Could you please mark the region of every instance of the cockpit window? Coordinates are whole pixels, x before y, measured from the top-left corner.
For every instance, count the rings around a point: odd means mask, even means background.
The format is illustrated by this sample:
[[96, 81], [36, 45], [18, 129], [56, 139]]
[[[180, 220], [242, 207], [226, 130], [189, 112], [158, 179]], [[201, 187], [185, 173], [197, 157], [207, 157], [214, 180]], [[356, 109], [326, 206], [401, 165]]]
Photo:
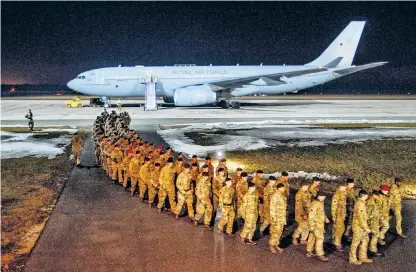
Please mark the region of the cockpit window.
[[79, 76], [75, 78], [79, 79], [85, 79], [87, 77], [83, 76]]
[[85, 79], [85, 76], [81, 76], [81, 79]]

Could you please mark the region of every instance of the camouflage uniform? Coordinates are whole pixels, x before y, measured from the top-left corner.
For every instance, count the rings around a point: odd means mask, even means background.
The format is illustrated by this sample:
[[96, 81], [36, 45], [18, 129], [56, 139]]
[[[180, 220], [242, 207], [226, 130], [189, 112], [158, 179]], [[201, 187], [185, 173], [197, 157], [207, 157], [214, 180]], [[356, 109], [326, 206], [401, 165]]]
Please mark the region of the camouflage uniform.
[[184, 172], [180, 173], [177, 178], [176, 186], [178, 190], [177, 195], [177, 205], [176, 214], [179, 215], [183, 207], [185, 202], [186, 202], [187, 207], [188, 211], [188, 216], [193, 219], [194, 215], [193, 202], [193, 197], [191, 189], [191, 174], [184, 171]]
[[212, 213], [213, 208], [210, 200], [211, 186], [209, 180], [203, 181], [205, 180], [201, 180], [197, 185], [196, 187], [195, 194], [197, 198], [197, 202], [195, 220], [199, 222], [204, 215], [204, 224], [208, 227], [211, 221]]
[[353, 261], [357, 261], [357, 256], [356, 256], [358, 245], [359, 247], [359, 259], [368, 259], [367, 254], [369, 239], [369, 235], [368, 235], [371, 231], [369, 227], [367, 222], [368, 220], [366, 208], [366, 203], [363, 199], [358, 198], [355, 203], [354, 208], [354, 213], [352, 225], [353, 233], [353, 237], [352, 242], [350, 248], [349, 258], [350, 262]]
[[256, 225], [258, 216], [258, 195], [256, 191], [252, 193], [248, 191], [249, 192], [246, 192], [242, 199], [242, 203], [240, 208], [240, 212], [242, 217], [244, 220], [244, 226], [241, 232], [240, 236], [243, 240], [244, 239], [252, 240], [252, 238], [256, 229]]
[[[239, 219], [242, 215], [241, 206], [242, 208], [243, 198], [248, 191], [248, 185], [246, 180], [240, 179], [237, 184], [236, 186], [237, 198], [237, 216]], [[257, 208], [257, 205], [256, 206]]]
[[310, 232], [308, 238], [307, 251], [311, 253], [315, 246], [315, 252], [317, 256], [322, 256], [325, 254], [323, 248], [324, 237], [325, 229], [324, 230], [325, 225], [325, 221], [328, 220], [325, 214], [324, 207], [324, 203], [318, 200], [314, 200], [311, 205], [309, 213], [308, 222]]
[[264, 191], [265, 183], [264, 178], [262, 178], [256, 175], [253, 179], [253, 183], [256, 185], [256, 189], [258, 193], [259, 197], [261, 200], [259, 203], [259, 213], [260, 221], [263, 222], [264, 220], [265, 215], [264, 214]]
[[228, 234], [232, 234], [233, 224], [235, 216], [235, 189], [231, 187], [229, 188], [228, 189], [225, 185], [220, 191], [219, 196], [219, 204], [222, 209], [222, 215], [220, 220], [218, 224], [218, 228], [222, 231], [223, 231], [225, 225], [227, 225], [226, 232]]
[[157, 194], [158, 193], [160, 184], [159, 183], [160, 171], [160, 167], [154, 169], [150, 176], [150, 182], [151, 186], [149, 186], [148, 195], [149, 193], [149, 204], [151, 205], [154, 201]]
[[260, 232], [262, 232], [269, 226], [271, 222], [270, 213], [270, 198], [276, 190], [276, 185], [272, 186], [271, 187], [270, 182], [264, 189], [264, 193], [263, 197], [264, 197], [263, 201], [264, 201], [263, 205], [264, 219], [262, 224], [260, 227]]
[[241, 172], [240, 175], [236, 175], [238, 174], [236, 172], [232, 177], [232, 185], [235, 189], [236, 187], [236, 186], [241, 179]]
[[174, 182], [175, 170], [171, 167], [167, 165], [161, 170], [159, 180], [160, 188], [158, 194], [159, 201], [158, 206], [159, 210], [163, 207], [166, 197], [168, 197], [171, 211], [175, 211], [176, 209], [175, 196], [175, 187]]
[[130, 177], [129, 170], [129, 165], [131, 161], [132, 157], [131, 156], [127, 156], [123, 159], [122, 166], [123, 164], [122, 170], [123, 168], [123, 187], [126, 188], [127, 186], [128, 178]]
[[150, 177], [151, 172], [149, 171], [151, 166], [151, 162], [150, 161], [146, 161], [144, 165], [142, 165], [139, 174], [139, 189], [140, 189], [139, 193], [139, 197], [142, 199], [144, 198], [145, 192], [146, 192], [148, 188], [147, 187]]
[[314, 186], [312, 185], [309, 187], [309, 191], [311, 195], [312, 200], [316, 197], [319, 191], [319, 186]]
[[402, 235], [403, 235], [402, 228], [402, 218], [401, 211], [402, 207], [401, 198], [401, 194], [398, 185], [394, 184], [393, 184], [390, 189], [390, 199], [389, 197], [390, 206], [394, 213], [396, 220], [396, 228], [397, 234]]
[[214, 178], [212, 186], [213, 200], [213, 208], [214, 212], [217, 210], [219, 202], [219, 193], [223, 186], [224, 186], [225, 178], [226, 177], [221, 177], [221, 175], [219, 174]]
[[72, 152], [76, 159], [76, 164], [79, 164], [80, 162], [80, 157], [82, 149], [82, 140], [80, 136], [78, 135], [77, 137], [73, 136], [71, 140], [72, 142]]
[[355, 188], [349, 188], [347, 187], [346, 193], [347, 197], [346, 201], [347, 213], [346, 222], [346, 226], [344, 234], [344, 236], [349, 237], [350, 237], [352, 228], [353, 215], [354, 209], [354, 204], [356, 196], [356, 192]]
[[381, 227], [379, 239], [384, 240], [386, 234], [390, 226], [389, 221], [390, 214], [389, 216], [390, 208], [389, 198], [386, 195], [382, 194], [380, 194], [381, 211], [380, 216], [380, 225]]
[[338, 188], [332, 199], [331, 212], [333, 221], [334, 221], [332, 233], [332, 236], [333, 244], [338, 247], [341, 247], [341, 242], [342, 236], [345, 230], [345, 219], [347, 210], [346, 209], [346, 191], [343, 191], [339, 189]]
[[115, 147], [111, 154], [112, 164], [112, 180], [115, 181], [118, 175], [119, 184], [123, 182], [122, 171], [123, 166], [122, 165], [123, 153], [119, 147]]
[[286, 223], [287, 214], [286, 216], [287, 206], [287, 201], [285, 196], [279, 191], [275, 191], [270, 198], [270, 213], [271, 221], [270, 234], [269, 245], [274, 246], [279, 244], [283, 229], [287, 222]]
[[367, 208], [368, 224], [370, 229], [372, 233], [372, 235], [371, 239], [369, 243], [369, 250], [372, 252], [377, 253], [378, 249], [377, 248], [377, 243], [380, 233], [380, 213], [381, 205], [380, 201], [373, 198], [370, 198], [367, 202], [366, 204]]
[[129, 171], [131, 179], [131, 193], [134, 194], [136, 187], [138, 183], [140, 167], [141, 167], [141, 161], [139, 157], [137, 155], [131, 159], [129, 166]]
[[309, 234], [308, 217], [309, 210], [311, 205], [311, 200], [310, 193], [307, 191], [300, 190], [296, 193], [295, 200], [295, 219], [298, 224], [298, 226], [293, 235], [293, 240], [297, 240], [300, 236], [302, 241], [306, 242], [307, 238]]

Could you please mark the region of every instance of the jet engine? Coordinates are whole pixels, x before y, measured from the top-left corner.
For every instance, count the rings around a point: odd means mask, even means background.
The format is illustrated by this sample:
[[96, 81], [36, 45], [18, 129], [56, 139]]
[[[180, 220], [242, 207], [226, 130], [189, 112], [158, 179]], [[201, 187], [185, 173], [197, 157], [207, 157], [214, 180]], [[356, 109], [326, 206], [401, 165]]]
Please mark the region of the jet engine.
[[202, 85], [200, 86], [192, 86], [181, 88], [175, 89], [174, 94], [174, 102], [175, 106], [197, 106], [201, 105], [212, 104], [217, 101], [217, 93], [212, 91], [212, 89], [207, 85]]

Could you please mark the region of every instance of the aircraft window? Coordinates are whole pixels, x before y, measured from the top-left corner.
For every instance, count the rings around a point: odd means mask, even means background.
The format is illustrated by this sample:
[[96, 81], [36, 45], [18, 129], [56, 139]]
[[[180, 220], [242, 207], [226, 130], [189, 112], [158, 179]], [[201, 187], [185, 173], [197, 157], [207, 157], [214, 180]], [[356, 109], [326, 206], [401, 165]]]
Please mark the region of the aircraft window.
[[85, 79], [85, 76], [81, 76], [82, 79]]

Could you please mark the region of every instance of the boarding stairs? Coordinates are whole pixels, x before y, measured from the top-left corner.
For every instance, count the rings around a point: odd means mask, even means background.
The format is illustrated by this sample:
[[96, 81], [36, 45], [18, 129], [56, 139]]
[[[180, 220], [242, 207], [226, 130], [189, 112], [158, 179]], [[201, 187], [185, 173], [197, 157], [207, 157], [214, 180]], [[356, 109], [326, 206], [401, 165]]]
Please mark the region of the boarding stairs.
[[148, 73], [147, 75], [146, 73], [145, 83], [146, 87], [145, 96], [145, 103], [144, 110], [147, 111], [151, 111], [158, 110], [158, 108], [156, 100], [156, 79], [152, 74]]

